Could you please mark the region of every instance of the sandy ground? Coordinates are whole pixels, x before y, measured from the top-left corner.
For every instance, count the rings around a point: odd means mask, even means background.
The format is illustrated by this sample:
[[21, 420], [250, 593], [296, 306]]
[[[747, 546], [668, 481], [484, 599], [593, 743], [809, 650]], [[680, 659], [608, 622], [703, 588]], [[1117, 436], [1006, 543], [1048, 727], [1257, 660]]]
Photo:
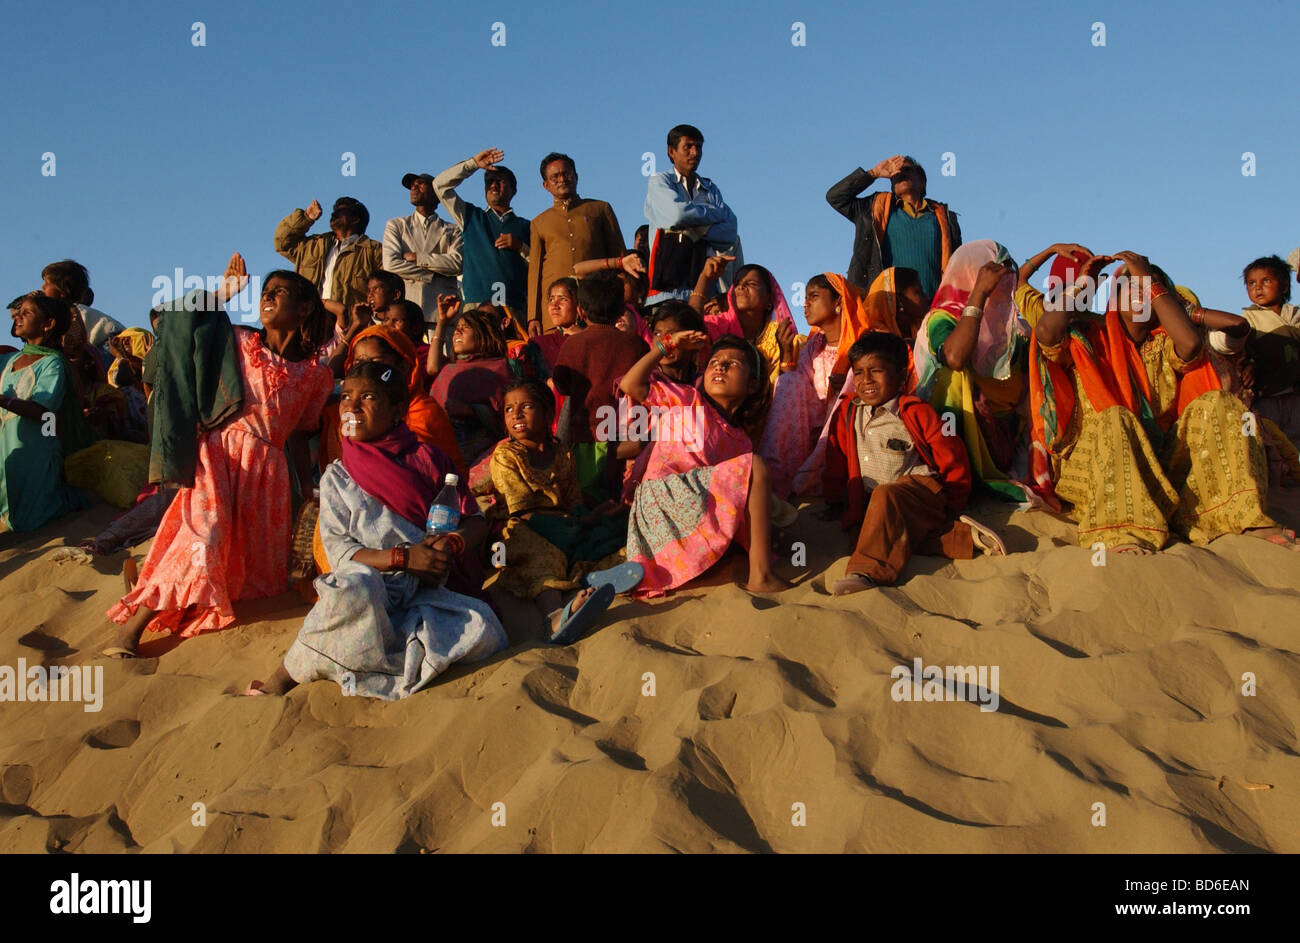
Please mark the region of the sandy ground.
[[[1300, 556], [1248, 537], [1225, 537], [1206, 549], [1181, 544], [1149, 559], [1114, 556], [1098, 567], [1065, 521], [988, 501], [973, 512], [1003, 530], [1013, 554], [1003, 559], [914, 559], [901, 586], [834, 599], [825, 586], [843, 573], [849, 538], [805, 512], [790, 533], [807, 546], [807, 566], [779, 568], [799, 585], [775, 599], [752, 598], [736, 584], [743, 561], [731, 558], [695, 587], [654, 603], [617, 600], [603, 626], [570, 648], [539, 646], [532, 606], [502, 598], [513, 647], [488, 662], [452, 671], [431, 689], [396, 704], [351, 697], [327, 681], [297, 688], [286, 698], [235, 697], [251, 678], [266, 678], [291, 642], [307, 608], [292, 594], [242, 606], [240, 626], [178, 644], [151, 635], [138, 662], [95, 661], [108, 636], [104, 613], [121, 592], [122, 554], [85, 563], [55, 560], [60, 548], [98, 530], [115, 512], [103, 505], [21, 539], [0, 538], [0, 663], [103, 665], [103, 701], [97, 713], [75, 703], [0, 703], [0, 851], [598, 851], [1125, 851], [1300, 851]], [[971, 700], [898, 701], [891, 670], [918, 657], [925, 665], [998, 667], [999, 709], [987, 713]], [[1277, 493], [1273, 511], [1292, 526], [1300, 523], [1300, 492]], [[1254, 694], [1242, 694], [1246, 672], [1254, 676]]]

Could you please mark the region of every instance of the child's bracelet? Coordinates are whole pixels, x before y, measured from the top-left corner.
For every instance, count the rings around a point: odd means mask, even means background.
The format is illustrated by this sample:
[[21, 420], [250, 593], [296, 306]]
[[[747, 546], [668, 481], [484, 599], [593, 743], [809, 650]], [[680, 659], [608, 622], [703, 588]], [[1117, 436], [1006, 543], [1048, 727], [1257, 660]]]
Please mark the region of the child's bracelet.
[[465, 549], [465, 543], [463, 537], [457, 532], [451, 532], [443, 536], [452, 546], [452, 552], [454, 556], [459, 556], [463, 554]]
[[656, 339], [655, 345], [661, 354], [661, 355], [665, 357], [669, 356], [669, 352], [662, 342]]
[[393, 571], [402, 570], [406, 570], [409, 562], [409, 551], [407, 545], [401, 545], [390, 549], [390, 559], [388, 569]]

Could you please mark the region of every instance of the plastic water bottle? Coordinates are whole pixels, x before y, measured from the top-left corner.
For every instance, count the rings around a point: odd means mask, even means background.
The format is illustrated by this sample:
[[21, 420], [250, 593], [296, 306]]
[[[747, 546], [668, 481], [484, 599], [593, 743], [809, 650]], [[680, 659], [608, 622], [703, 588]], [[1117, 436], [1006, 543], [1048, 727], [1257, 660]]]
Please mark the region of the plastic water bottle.
[[460, 496], [458, 490], [459, 476], [451, 472], [445, 476], [445, 484], [429, 508], [426, 524], [426, 537], [439, 537], [457, 530], [460, 522]]

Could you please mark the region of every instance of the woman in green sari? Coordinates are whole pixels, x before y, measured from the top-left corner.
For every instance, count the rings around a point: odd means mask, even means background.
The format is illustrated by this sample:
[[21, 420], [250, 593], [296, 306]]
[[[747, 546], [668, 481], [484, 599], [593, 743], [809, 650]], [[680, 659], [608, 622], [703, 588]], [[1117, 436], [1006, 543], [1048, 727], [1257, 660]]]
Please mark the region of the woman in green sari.
[[[12, 334], [25, 342], [21, 352], [4, 355], [0, 372], [0, 533], [33, 531], [54, 518], [87, 504], [81, 494], [64, 483], [63, 468], [65, 445], [70, 451], [85, 445], [86, 430], [69, 366], [61, 351], [62, 337], [70, 325], [71, 311], [67, 302], [36, 293], [24, 297], [11, 312], [13, 320]], [[60, 440], [72, 435], [79, 437], [75, 444]]]

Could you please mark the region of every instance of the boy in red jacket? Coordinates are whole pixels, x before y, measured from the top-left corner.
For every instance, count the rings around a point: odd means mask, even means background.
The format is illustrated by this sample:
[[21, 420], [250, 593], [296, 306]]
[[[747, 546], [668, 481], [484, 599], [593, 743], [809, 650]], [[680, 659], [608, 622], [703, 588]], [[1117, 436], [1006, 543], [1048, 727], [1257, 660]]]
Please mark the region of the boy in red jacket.
[[908, 348], [903, 338], [876, 330], [860, 336], [848, 352], [856, 396], [843, 399], [832, 422], [823, 475], [823, 494], [834, 509], [843, 503], [843, 529], [861, 524], [856, 546], [847, 566], [846, 576], [831, 587], [836, 596], [894, 583], [913, 552], [941, 555], [951, 559], [970, 559], [976, 549], [1004, 555], [1005, 549], [994, 532], [965, 516], [957, 518], [971, 491], [972, 479], [968, 455], [959, 435], [943, 436], [939, 416], [928, 403], [901, 391], [908, 366]]

